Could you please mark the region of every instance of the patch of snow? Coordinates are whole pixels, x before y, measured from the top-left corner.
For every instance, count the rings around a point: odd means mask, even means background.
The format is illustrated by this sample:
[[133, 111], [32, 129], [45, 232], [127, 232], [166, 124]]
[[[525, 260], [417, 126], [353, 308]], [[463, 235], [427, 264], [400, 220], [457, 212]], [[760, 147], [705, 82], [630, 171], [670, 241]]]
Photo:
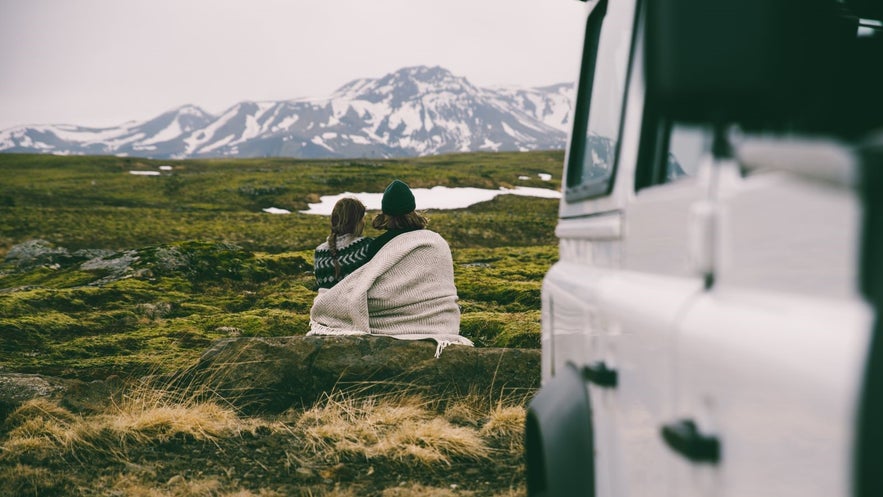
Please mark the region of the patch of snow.
[[199, 117], [203, 118], [210, 117], [215, 117], [202, 109], [194, 105], [188, 104], [178, 109], [178, 114]]
[[119, 138], [129, 130], [117, 128], [105, 128], [99, 129], [83, 128], [67, 125], [61, 125], [57, 126], [40, 126], [34, 127], [35, 131], [48, 132], [53, 134], [62, 140], [69, 141], [91, 143], [110, 140], [110, 139]]
[[158, 168], [162, 171], [169, 171], [173, 170], [173, 166], [169, 165], [162, 165]]
[[525, 135], [511, 128], [507, 123], [503, 122], [501, 124], [503, 128], [505, 133], [522, 142], [528, 142], [533, 141], [532, 138]]
[[258, 111], [255, 117], [257, 119], [259, 119], [265, 115], [269, 111], [274, 108], [277, 104], [276, 102], [269, 101], [265, 102], [257, 102]]
[[433, 129], [434, 125], [433, 121], [430, 115], [430, 111], [425, 108], [425, 105], [424, 107], [424, 114], [423, 127], [426, 131], [430, 131]]
[[485, 138], [484, 143], [478, 148], [483, 149], [489, 149], [497, 152], [502, 144], [501, 142], [494, 142], [488, 138]]
[[294, 115], [285, 118], [276, 125], [273, 129], [276, 130], [287, 130], [291, 126], [296, 123], [299, 119], [299, 115]]
[[144, 176], [159, 176], [161, 173], [158, 171], [148, 171], [134, 170], [130, 170], [129, 173], [133, 175]]
[[398, 111], [389, 116], [389, 126], [391, 129], [395, 129], [402, 123], [404, 123], [405, 128], [402, 134], [405, 135], [410, 135], [416, 131], [420, 130], [423, 124], [418, 110], [411, 104], [401, 105]]
[[204, 129], [194, 132], [184, 140], [186, 147], [185, 155], [189, 155], [195, 152], [203, 145], [213, 138], [215, 133], [222, 127], [228, 123], [236, 114], [236, 107], [229, 110], [223, 115]]
[[[144, 133], [137, 133], [137, 134], [124, 137], [121, 137], [117, 140], [112, 140], [104, 142], [97, 142], [103, 144], [107, 146], [110, 150], [117, 149], [120, 147], [129, 143], [138, 141], [146, 137]], [[85, 145], [87, 145], [96, 142], [86, 142]]]
[[[501, 188], [497, 190], [474, 188], [452, 188], [441, 186], [429, 188], [418, 188], [412, 189], [418, 210], [435, 209], [456, 209], [465, 208], [477, 203], [490, 200], [499, 195], [508, 194], [547, 198], [560, 198], [561, 194], [557, 191], [543, 188], [529, 187], [516, 187], [512, 189]], [[338, 195], [321, 196], [319, 203], [309, 204], [309, 209], [301, 212], [307, 214], [330, 215], [334, 205], [339, 199], [346, 197], [355, 197], [365, 204], [369, 210], [380, 210], [383, 193], [357, 193], [345, 192]]]
[[[232, 143], [238, 144], [260, 135], [261, 127], [257, 120], [257, 117], [248, 114], [245, 119], [245, 127], [239, 139]], [[216, 148], [216, 145], [214, 145], [208, 149]]]
[[183, 133], [177, 116], [169, 125], [151, 138], [143, 142], [144, 145], [149, 145], [159, 143], [173, 139], [179, 136]]
[[523, 181], [525, 180], [529, 180], [529, 177], [527, 176], [522, 175], [518, 177], [518, 179]]
[[314, 136], [310, 141], [315, 144], [323, 147], [327, 149], [328, 150], [333, 152], [334, 150], [326, 144], [325, 144], [323, 139], [319, 136]]
[[552, 179], [552, 175], [547, 173], [538, 173], [537, 176], [543, 181], [549, 181]]
[[[262, 211], [271, 214], [291, 214], [291, 211], [284, 209], [273, 207], [270, 207], [262, 209]], [[329, 214], [330, 216], [330, 211]]]
[[330, 104], [331, 108], [333, 117], [337, 120], [341, 117], [347, 113], [351, 106], [348, 99], [331, 99]]
[[235, 137], [235, 136], [231, 134], [220, 140], [201, 150], [203, 153], [212, 151], [217, 149], [231, 142]]

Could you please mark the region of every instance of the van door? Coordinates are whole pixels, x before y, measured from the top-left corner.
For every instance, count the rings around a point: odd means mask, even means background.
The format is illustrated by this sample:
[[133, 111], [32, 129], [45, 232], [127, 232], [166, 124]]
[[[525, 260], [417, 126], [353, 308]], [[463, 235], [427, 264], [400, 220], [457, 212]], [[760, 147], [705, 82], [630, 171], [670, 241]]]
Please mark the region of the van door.
[[[635, 0], [617, 1], [600, 0], [588, 3], [585, 40], [570, 142], [565, 162], [564, 193], [556, 234], [560, 241], [560, 258], [545, 277], [543, 289], [543, 379], [546, 386], [575, 367], [580, 373], [582, 392], [571, 393], [586, 399], [581, 420], [588, 425], [592, 446], [587, 447], [583, 471], [593, 477], [584, 484], [591, 487], [568, 486], [568, 492], [553, 495], [615, 495], [618, 482], [611, 452], [615, 449], [613, 421], [614, 410], [610, 404], [611, 391], [615, 389], [615, 372], [606, 368], [615, 362], [607, 345], [616, 327], [607, 322], [599, 300], [605, 278], [621, 265], [621, 238], [623, 234], [623, 185], [627, 185], [633, 166], [624, 166], [619, 152], [625, 147], [625, 119], [633, 104], [626, 104], [636, 7]], [[571, 475], [550, 474], [557, 469], [549, 467], [549, 481], [567, 480]], [[546, 431], [562, 429], [550, 426], [541, 428]]]
[[686, 310], [677, 328], [676, 407], [672, 417], [658, 426], [660, 435], [677, 457], [674, 492], [678, 496], [812, 496], [851, 495], [850, 468], [858, 392], [871, 323], [871, 311], [858, 295], [857, 276], [861, 212], [855, 190], [780, 171], [743, 171], [732, 163], [722, 168], [716, 190], [716, 248], [713, 286]]
[[[591, 67], [591, 98], [579, 93], [567, 162], [565, 199], [558, 228], [561, 258], [544, 280], [544, 379], [549, 380], [569, 362], [582, 369], [590, 399], [597, 495], [667, 495], [672, 482], [670, 469], [676, 458], [658, 437], [658, 426], [673, 414], [675, 325], [688, 303], [704, 290], [704, 275], [691, 267], [689, 227], [696, 205], [703, 205], [710, 195], [710, 164], [702, 160], [709, 144], [705, 129], [675, 129], [645, 103], [642, 60], [643, 36], [641, 20], [634, 21], [639, 9], [627, 2], [598, 3], [607, 9], [600, 33], [597, 60]], [[587, 67], [584, 57], [583, 78]]]
[[704, 274], [695, 268], [690, 254], [696, 250], [691, 244], [695, 209], [707, 202], [711, 185], [710, 164], [705, 155], [708, 139], [705, 130], [698, 128], [674, 129], [660, 117], [647, 112], [644, 131], [654, 133], [661, 150], [671, 144], [668, 154], [648, 153], [637, 162], [637, 178], [650, 174], [647, 169], [656, 169], [657, 182], [643, 186], [629, 201], [626, 212], [622, 269], [605, 280], [600, 305], [616, 328], [610, 347], [621, 382], [616, 394], [616, 434], [618, 446], [616, 466], [623, 469], [622, 480], [629, 487], [620, 495], [678, 495], [670, 493], [673, 457], [658, 436], [659, 424], [672, 416], [675, 407], [676, 325], [690, 304], [705, 288]]

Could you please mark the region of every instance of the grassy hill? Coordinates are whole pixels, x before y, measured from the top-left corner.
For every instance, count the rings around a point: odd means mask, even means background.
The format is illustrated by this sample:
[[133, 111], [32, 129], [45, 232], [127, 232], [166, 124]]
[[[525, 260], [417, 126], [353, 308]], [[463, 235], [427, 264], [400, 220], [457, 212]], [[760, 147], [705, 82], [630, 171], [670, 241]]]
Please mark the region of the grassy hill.
[[[239, 336], [283, 336], [305, 334], [313, 298], [312, 249], [326, 237], [328, 217], [297, 213], [322, 195], [364, 191], [379, 192], [396, 177], [416, 188], [437, 186], [498, 188], [518, 185], [559, 189], [562, 151], [517, 153], [476, 153], [394, 160], [314, 160], [268, 159], [156, 161], [130, 158], [0, 154], [0, 365], [0, 372], [32, 373], [87, 380], [176, 372], [193, 363], [214, 339]], [[115, 411], [86, 416], [60, 406], [31, 403], [11, 415], [0, 430], [0, 486], [13, 489], [13, 495], [254, 495], [523, 496], [520, 448], [524, 396], [517, 399], [437, 398], [358, 399], [338, 396], [275, 419], [242, 418], [222, 405], [157, 401], [163, 392], [140, 392]], [[558, 255], [554, 232], [558, 201], [508, 195], [464, 209], [425, 212], [432, 228], [451, 243], [462, 312], [461, 332], [480, 346], [539, 347], [540, 279]], [[447, 488], [439, 463], [475, 484], [470, 490]], [[408, 438], [384, 453], [378, 447], [378, 438]], [[260, 211], [269, 206], [293, 211], [291, 215], [272, 215]], [[392, 424], [380, 431], [377, 416], [393, 416]], [[158, 176], [133, 175], [129, 171], [157, 171], [171, 165]], [[284, 470], [270, 467], [281, 456], [287, 461]], [[95, 473], [89, 461], [98, 461], [108, 469]], [[223, 425], [209, 435], [199, 430], [219, 423]], [[425, 425], [439, 442], [426, 443]], [[354, 429], [364, 430], [364, 438], [352, 439]], [[551, 182], [540, 181], [539, 173], [552, 175]], [[397, 433], [393, 426], [423, 435]], [[254, 474], [253, 463], [264, 468]]]

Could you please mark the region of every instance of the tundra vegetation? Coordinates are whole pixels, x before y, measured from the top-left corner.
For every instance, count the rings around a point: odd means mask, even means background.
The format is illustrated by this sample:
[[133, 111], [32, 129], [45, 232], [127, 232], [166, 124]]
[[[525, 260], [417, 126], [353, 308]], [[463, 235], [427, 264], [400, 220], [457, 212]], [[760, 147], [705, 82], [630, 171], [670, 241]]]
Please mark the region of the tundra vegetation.
[[[380, 192], [395, 177], [415, 187], [560, 187], [561, 151], [517, 153], [478, 153], [391, 160], [324, 160], [262, 159], [158, 161], [132, 158], [0, 154], [0, 373], [28, 373], [89, 381], [119, 381], [126, 386], [118, 400], [101, 408], [73, 408], [44, 398], [29, 401], [0, 418], [0, 487], [15, 495], [270, 496], [515, 496], [524, 494], [521, 438], [527, 390], [492, 396], [484, 392], [432, 394], [407, 389], [382, 393], [352, 385], [329, 392], [315, 403], [268, 415], [239, 412], [232, 403], [196, 384], [182, 390], [142, 379], [173, 376], [193, 365], [212, 342], [222, 338], [302, 335], [307, 332], [314, 287], [311, 250], [327, 236], [327, 217], [297, 213], [322, 196], [350, 192]], [[554, 234], [557, 200], [505, 195], [464, 209], [425, 212], [432, 228], [451, 243], [462, 312], [461, 333], [481, 347], [539, 348], [540, 290], [542, 276], [558, 255]], [[268, 206], [290, 210], [289, 216], [261, 212]], [[133, 175], [129, 171], [159, 171], [157, 176]]]

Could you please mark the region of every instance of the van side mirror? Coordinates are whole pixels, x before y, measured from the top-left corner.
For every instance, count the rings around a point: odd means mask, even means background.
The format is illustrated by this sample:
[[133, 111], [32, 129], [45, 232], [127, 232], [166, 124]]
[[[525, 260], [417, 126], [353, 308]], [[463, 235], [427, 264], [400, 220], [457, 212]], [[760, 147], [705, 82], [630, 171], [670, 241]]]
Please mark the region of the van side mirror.
[[790, 115], [821, 91], [835, 77], [829, 67], [834, 58], [836, 40], [849, 38], [850, 28], [854, 39], [858, 18], [839, 17], [835, 0], [654, 0], [646, 3], [646, 37], [645, 62], [648, 95], [660, 111], [675, 120], [725, 123], [761, 121], [766, 122]]

